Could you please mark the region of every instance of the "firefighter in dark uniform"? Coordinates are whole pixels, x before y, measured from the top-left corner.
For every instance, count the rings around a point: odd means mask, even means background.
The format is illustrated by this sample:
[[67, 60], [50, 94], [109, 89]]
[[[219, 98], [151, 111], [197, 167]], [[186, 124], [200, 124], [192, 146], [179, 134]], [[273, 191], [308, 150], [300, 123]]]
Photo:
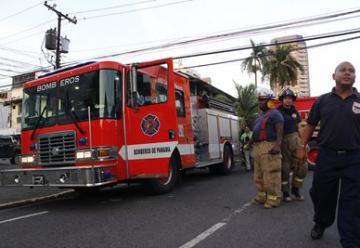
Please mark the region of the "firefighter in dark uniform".
[[[307, 125], [303, 131], [302, 136], [304, 145], [308, 142], [316, 126], [320, 121], [320, 131], [318, 136], [319, 152], [314, 173], [312, 186], [310, 192], [314, 208], [314, 219], [315, 225], [311, 232], [312, 239], [320, 239], [323, 235], [325, 229], [334, 223], [336, 213], [336, 209], [338, 204], [337, 220], [341, 243], [344, 248], [360, 248], [360, 95], [353, 86], [355, 79], [355, 68], [350, 62], [342, 62], [337, 66], [333, 75], [336, 85], [331, 92], [323, 95], [318, 98], [313, 105], [307, 121]], [[303, 159], [305, 154], [305, 150], [301, 150], [298, 154], [299, 159]]]
[[[295, 93], [289, 88], [284, 88], [279, 97], [279, 100], [282, 101], [282, 105], [279, 106], [278, 109], [282, 114], [284, 118], [284, 129], [282, 145], [281, 151], [282, 153], [282, 183], [283, 201], [287, 202], [291, 202], [293, 200], [304, 200], [304, 197], [300, 193], [299, 189], [303, 186], [303, 182], [305, 177], [307, 173], [307, 168], [304, 162], [297, 158], [297, 151], [301, 145], [301, 139], [299, 133], [299, 125], [301, 121], [301, 118], [298, 111], [296, 109], [293, 104], [297, 97]], [[293, 172], [293, 175], [291, 183], [291, 198], [290, 195], [290, 173]]]

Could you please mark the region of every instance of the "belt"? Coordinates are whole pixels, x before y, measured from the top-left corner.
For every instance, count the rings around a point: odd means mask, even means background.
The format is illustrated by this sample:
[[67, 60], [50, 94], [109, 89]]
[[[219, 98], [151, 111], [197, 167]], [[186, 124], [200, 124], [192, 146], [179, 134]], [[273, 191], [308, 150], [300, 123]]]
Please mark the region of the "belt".
[[346, 150], [348, 149], [337, 150], [329, 148], [323, 147], [321, 147], [327, 151], [334, 153], [338, 155], [348, 154], [353, 153], [360, 152], [360, 149], [354, 149]]
[[335, 153], [339, 155], [353, 153], [360, 152], [360, 150], [335, 150]]

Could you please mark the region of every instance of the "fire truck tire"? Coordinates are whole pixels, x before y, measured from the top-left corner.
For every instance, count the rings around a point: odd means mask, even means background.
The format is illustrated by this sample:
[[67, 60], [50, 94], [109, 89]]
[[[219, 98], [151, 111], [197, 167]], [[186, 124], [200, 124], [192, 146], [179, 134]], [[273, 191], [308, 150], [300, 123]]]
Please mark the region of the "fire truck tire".
[[150, 179], [147, 183], [148, 188], [150, 193], [153, 194], [164, 194], [169, 192], [173, 190], [174, 186], [175, 187], [179, 180], [179, 160], [175, 157], [177, 156], [173, 156], [170, 158], [169, 165], [169, 177], [165, 178], [155, 179]]
[[15, 165], [16, 163], [15, 157], [12, 157], [10, 160], [11, 165]]
[[217, 174], [226, 175], [231, 173], [234, 166], [234, 161], [233, 152], [230, 146], [228, 144], [224, 146], [223, 162], [221, 164], [213, 165], [209, 167], [211, 173], [213, 174]]
[[99, 192], [100, 188], [98, 187], [93, 188], [83, 187], [84, 188], [80, 187], [82, 188], [73, 188], [76, 193], [81, 197], [85, 197], [95, 195]]

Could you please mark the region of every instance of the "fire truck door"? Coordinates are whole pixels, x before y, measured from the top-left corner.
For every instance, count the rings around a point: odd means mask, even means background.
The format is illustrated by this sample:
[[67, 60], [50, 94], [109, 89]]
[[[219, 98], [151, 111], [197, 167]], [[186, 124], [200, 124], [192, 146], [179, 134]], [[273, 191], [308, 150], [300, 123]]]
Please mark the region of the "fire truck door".
[[[125, 115], [126, 121], [126, 133], [128, 174], [130, 178], [144, 178], [167, 177], [169, 172], [169, 166], [170, 158], [178, 142], [178, 129], [176, 120], [175, 91], [172, 61], [170, 58], [165, 60], [157, 61], [136, 65], [135, 79], [128, 81], [128, 102]], [[131, 84], [136, 83], [136, 85]]]

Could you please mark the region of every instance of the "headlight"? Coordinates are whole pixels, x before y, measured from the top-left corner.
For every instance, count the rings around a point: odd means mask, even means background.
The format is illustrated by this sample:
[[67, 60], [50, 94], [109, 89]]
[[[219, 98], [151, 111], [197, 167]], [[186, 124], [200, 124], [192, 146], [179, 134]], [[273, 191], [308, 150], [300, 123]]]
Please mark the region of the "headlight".
[[92, 152], [89, 150], [86, 150], [82, 151], [77, 151], [76, 154], [76, 159], [91, 159], [92, 157]]
[[112, 160], [116, 159], [116, 155], [117, 155], [116, 151], [117, 151], [116, 147], [95, 147], [91, 149], [93, 150], [78, 150], [76, 153], [76, 159], [79, 160], [98, 160], [103, 161], [108, 160]]
[[34, 162], [35, 161], [34, 156], [30, 155], [31, 156], [22, 156], [21, 159], [21, 163], [24, 164], [30, 164]]

